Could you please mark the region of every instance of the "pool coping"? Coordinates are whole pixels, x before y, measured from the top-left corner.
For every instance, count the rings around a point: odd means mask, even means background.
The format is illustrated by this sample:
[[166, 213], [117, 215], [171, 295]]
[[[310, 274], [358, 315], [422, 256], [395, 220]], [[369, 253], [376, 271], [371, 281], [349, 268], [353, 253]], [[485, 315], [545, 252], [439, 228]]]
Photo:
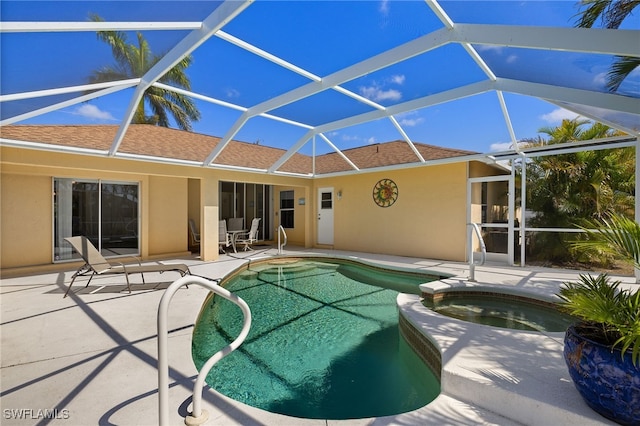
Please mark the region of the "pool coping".
[[[425, 307], [420, 296], [399, 293], [397, 302], [405, 333], [412, 347], [434, 368], [440, 365], [441, 394], [469, 403], [525, 425], [569, 424], [592, 425], [615, 424], [606, 420], [591, 410], [584, 410], [584, 403], [574, 387], [562, 357], [564, 332], [542, 332], [514, 330], [473, 323], [443, 316]], [[516, 292], [519, 297], [525, 297], [526, 293]]]

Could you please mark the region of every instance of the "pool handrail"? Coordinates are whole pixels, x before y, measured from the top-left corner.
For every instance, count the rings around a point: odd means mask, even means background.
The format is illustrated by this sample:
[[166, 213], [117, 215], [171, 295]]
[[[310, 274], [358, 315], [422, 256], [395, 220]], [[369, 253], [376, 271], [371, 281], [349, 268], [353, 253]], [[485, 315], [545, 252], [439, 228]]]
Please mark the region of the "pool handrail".
[[159, 425], [164, 426], [169, 424], [169, 401], [168, 397], [169, 385], [169, 373], [167, 349], [168, 343], [168, 327], [167, 322], [169, 304], [178, 289], [191, 284], [199, 285], [204, 287], [237, 305], [242, 310], [244, 317], [243, 328], [234, 341], [211, 356], [207, 362], [202, 366], [194, 386], [193, 397], [193, 409], [191, 414], [184, 420], [187, 425], [198, 425], [204, 423], [208, 418], [208, 412], [201, 409], [202, 392], [206, 377], [211, 369], [216, 363], [236, 349], [242, 344], [248, 335], [251, 324], [251, 310], [245, 301], [221, 286], [215, 281], [202, 277], [190, 275], [180, 278], [169, 285], [159, 303], [157, 320], [158, 336], [158, 384], [159, 406]]
[[[283, 226], [279, 225], [277, 233], [278, 233], [278, 254], [281, 255], [282, 253], [282, 249], [287, 243], [287, 235]], [[281, 243], [281, 231], [284, 237], [284, 241], [285, 242]]]
[[[479, 227], [476, 223], [471, 222], [466, 225], [469, 227], [468, 248], [469, 258], [469, 281], [475, 282], [475, 266], [481, 266], [485, 264], [486, 258], [486, 246]], [[480, 262], [476, 263], [474, 262], [473, 239], [473, 232], [474, 230], [479, 241], [481, 252], [481, 258]]]

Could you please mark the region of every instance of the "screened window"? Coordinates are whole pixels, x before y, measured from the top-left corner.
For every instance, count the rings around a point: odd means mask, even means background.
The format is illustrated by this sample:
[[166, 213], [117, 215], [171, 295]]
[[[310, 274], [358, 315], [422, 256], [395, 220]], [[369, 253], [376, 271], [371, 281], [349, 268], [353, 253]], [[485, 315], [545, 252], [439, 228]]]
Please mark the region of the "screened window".
[[226, 220], [228, 225], [230, 218], [242, 218], [245, 229], [250, 227], [253, 218], [261, 218], [259, 230], [259, 235], [264, 236], [265, 240], [271, 238], [272, 219], [271, 215], [272, 209], [272, 189], [270, 185], [254, 184], [250, 183], [221, 181], [219, 185], [219, 220]]
[[54, 178], [54, 261], [67, 260], [79, 257], [63, 239], [72, 236], [86, 236], [104, 256], [135, 255], [139, 254], [139, 234], [138, 230], [139, 204], [139, 185], [135, 183], [77, 180], [65, 178]]
[[280, 224], [285, 228], [294, 228], [294, 190], [290, 190], [286, 191], [280, 191]]

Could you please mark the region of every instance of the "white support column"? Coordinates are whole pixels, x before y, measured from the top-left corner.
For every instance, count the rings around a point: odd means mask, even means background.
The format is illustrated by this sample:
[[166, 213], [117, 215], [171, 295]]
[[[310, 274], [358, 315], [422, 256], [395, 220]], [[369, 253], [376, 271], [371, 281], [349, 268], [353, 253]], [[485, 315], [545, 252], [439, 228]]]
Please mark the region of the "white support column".
[[316, 174], [316, 136], [314, 133], [312, 140], [312, 175], [315, 176]]
[[521, 153], [520, 156], [522, 163], [521, 186], [521, 220], [520, 227], [521, 231], [520, 233], [521, 255], [521, 262], [520, 260], [521, 267], [524, 267], [526, 263], [525, 255], [526, 249], [526, 236], [525, 232], [526, 224], [526, 157], [524, 153]]
[[503, 114], [507, 128], [508, 129], [513, 146], [516, 152], [520, 152], [520, 148], [517, 141], [513, 127], [512, 122], [510, 118], [508, 109], [505, 102], [503, 93], [498, 90], [496, 92]]

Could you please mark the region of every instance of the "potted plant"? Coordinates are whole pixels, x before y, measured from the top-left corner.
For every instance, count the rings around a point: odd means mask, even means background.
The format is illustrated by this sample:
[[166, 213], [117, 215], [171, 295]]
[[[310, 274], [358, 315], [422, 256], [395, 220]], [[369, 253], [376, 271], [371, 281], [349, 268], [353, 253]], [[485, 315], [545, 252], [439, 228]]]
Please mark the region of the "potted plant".
[[[612, 281], [607, 274], [601, 274], [596, 277], [582, 274], [578, 282], [563, 283], [558, 295], [562, 299], [561, 306], [580, 321], [568, 328], [565, 336], [564, 357], [575, 386], [587, 404], [599, 414], [621, 424], [640, 425], [640, 292], [620, 289], [620, 281]], [[640, 267], [640, 224], [620, 215], [611, 215], [609, 219], [593, 222], [585, 229], [589, 239], [575, 244], [578, 249], [612, 251], [622, 255], [625, 259]]]

